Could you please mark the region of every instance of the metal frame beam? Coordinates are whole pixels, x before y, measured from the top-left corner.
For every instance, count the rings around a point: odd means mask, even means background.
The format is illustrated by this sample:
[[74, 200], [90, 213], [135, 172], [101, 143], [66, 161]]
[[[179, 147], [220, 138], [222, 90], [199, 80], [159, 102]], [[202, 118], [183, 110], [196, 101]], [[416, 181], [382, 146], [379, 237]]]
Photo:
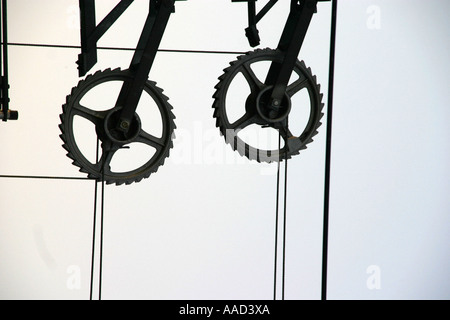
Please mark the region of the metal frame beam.
[[79, 77], [84, 76], [97, 62], [97, 43], [100, 39], [125, 11], [131, 4], [135, 0], [121, 0], [105, 18], [97, 25], [95, 13], [95, 0], [79, 0], [80, 12], [80, 30], [82, 53], [80, 54], [77, 62], [79, 71]]

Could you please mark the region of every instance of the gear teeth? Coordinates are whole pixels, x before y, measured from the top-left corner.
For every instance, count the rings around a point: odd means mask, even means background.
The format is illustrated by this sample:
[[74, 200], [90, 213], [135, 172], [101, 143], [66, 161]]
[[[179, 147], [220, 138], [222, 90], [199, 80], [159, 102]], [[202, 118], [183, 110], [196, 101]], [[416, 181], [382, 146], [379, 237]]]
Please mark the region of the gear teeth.
[[213, 114], [213, 117], [217, 119], [218, 121], [217, 117], [219, 116], [219, 110], [217, 108], [216, 106]]
[[[216, 91], [213, 95], [213, 97], [212, 95], [213, 99], [217, 99], [219, 96], [219, 92]], [[216, 86], [215, 85], [215, 89], [220, 89], [220, 87]]]

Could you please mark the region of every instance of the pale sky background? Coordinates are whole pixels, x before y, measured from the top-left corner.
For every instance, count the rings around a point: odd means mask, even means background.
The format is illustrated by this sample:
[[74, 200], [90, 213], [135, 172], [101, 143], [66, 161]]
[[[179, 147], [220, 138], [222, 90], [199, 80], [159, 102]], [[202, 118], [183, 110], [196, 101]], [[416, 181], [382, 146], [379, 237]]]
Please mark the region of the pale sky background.
[[[338, 7], [330, 208], [328, 299], [450, 299], [449, 207], [450, 172], [449, 45], [448, 0], [341, 0]], [[238, 55], [226, 54], [159, 52], [150, 76], [170, 99], [177, 123], [176, 138], [171, 155], [157, 173], [139, 183], [128, 186], [107, 186], [105, 190], [104, 252], [102, 299], [273, 299], [273, 282], [276, 167], [248, 161], [235, 154], [219, 134], [212, 111], [214, 87], [223, 71]], [[94, 181], [12, 178], [0, 177], [0, 299], [89, 299], [89, 294], [94, 188]], [[20, 110], [20, 120], [0, 124], [1, 162], [0, 175], [84, 177], [65, 155], [59, 136], [59, 115], [66, 97], [79, 80], [76, 63], [79, 49], [18, 46], [9, 46], [9, 60], [11, 109]], [[320, 299], [324, 166], [326, 128], [323, 124], [313, 144], [289, 161], [286, 260], [286, 299]], [[246, 52], [252, 50], [243, 34], [247, 24], [246, 5], [225, 0], [190, 0], [177, 2], [160, 49]], [[79, 45], [78, 0], [15, 0], [9, 2], [9, 39], [11, 43]], [[327, 102], [329, 44], [331, 3], [320, 2], [299, 57], [316, 74]], [[148, 1], [137, 0], [99, 42], [99, 46], [134, 47], [147, 13]], [[260, 24], [261, 48], [276, 47], [289, 6], [287, 1], [281, 0]], [[99, 61], [90, 72], [109, 68], [128, 68], [132, 51], [99, 50]], [[118, 1], [96, 1], [99, 21]], [[80, 134], [92, 139], [92, 131]]]

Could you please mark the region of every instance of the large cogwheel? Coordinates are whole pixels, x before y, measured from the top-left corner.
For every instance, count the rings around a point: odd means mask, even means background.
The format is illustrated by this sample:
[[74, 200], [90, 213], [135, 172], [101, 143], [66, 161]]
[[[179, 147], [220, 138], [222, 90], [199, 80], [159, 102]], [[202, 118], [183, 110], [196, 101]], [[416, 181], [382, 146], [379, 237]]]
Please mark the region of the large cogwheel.
[[[124, 81], [128, 82], [134, 80], [132, 75], [128, 70], [108, 69], [88, 76], [72, 89], [71, 94], [67, 96], [60, 119], [61, 138], [68, 157], [72, 159], [75, 166], [79, 167], [81, 172], [87, 173], [88, 177], [97, 180], [103, 179], [107, 184], [129, 184], [140, 181], [156, 171], [164, 162], [173, 146], [172, 137], [175, 126], [173, 113], [167, 97], [163, 95], [162, 89], [158, 88], [154, 82], [147, 81], [130, 127], [129, 131], [125, 133], [117, 129], [117, 122], [121, 109], [114, 106]], [[98, 146], [101, 141], [101, 150]]]
[[216, 118], [216, 125], [231, 147], [241, 155], [260, 162], [269, 162], [278, 161], [299, 154], [300, 150], [305, 149], [307, 144], [311, 142], [321, 124], [323, 104], [320, 89], [315, 77], [303, 62], [297, 61], [283, 100], [277, 111], [267, 105], [273, 86], [266, 85], [265, 80], [269, 67], [273, 63], [282, 63], [284, 56], [280, 51], [269, 49], [259, 49], [240, 56], [232, 62], [219, 79], [214, 96], [214, 118]]

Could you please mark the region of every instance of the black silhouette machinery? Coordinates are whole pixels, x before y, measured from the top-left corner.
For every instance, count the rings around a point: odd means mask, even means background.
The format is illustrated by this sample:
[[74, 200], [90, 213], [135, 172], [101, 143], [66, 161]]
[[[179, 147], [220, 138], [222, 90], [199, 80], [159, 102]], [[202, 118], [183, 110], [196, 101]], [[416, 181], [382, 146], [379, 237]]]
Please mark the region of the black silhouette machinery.
[[[63, 145], [74, 164], [91, 178], [118, 185], [138, 182], [156, 172], [169, 155], [175, 126], [172, 108], [162, 90], [148, 77], [170, 16], [175, 12], [175, 0], [150, 0], [148, 15], [129, 67], [126, 71], [121, 69], [99, 71], [87, 76], [74, 87], [63, 106], [60, 128]], [[232, 148], [249, 159], [264, 162], [282, 161], [296, 155], [310, 143], [321, 123], [323, 105], [320, 87], [310, 69], [297, 58], [318, 2], [331, 0], [291, 0], [288, 18], [276, 49], [256, 49], [238, 57], [230, 65], [219, 78], [214, 95], [213, 116], [220, 131]], [[121, 0], [98, 25], [95, 19], [95, 0], [79, 0], [81, 21], [81, 51], [78, 62], [79, 76], [83, 77], [97, 62], [97, 42], [131, 4], [134, 0]], [[94, 125], [97, 138], [101, 143], [101, 153], [93, 160], [84, 154], [75, 137], [74, 120], [81, 117]], [[116, 172], [110, 165], [118, 151], [125, 152], [130, 145], [140, 143], [152, 150], [147, 159], [132, 168]], [[114, 104], [98, 110], [85, 104], [83, 98], [96, 87], [111, 82], [122, 83]], [[232, 2], [247, 2], [249, 25], [245, 32], [251, 47], [257, 47], [260, 42], [257, 24], [278, 0], [269, 0], [257, 13], [255, 0], [232, 0]], [[251, 144], [238, 134], [248, 126], [273, 129], [279, 132], [281, 143], [276, 147], [267, 148]], [[239, 117], [231, 117], [226, 106], [232, 85], [238, 75], [242, 75], [249, 86], [249, 92]], [[309, 100], [309, 110], [305, 125], [299, 132], [291, 132], [288, 121], [291, 110], [297, 107], [291, 103], [293, 96], [305, 91]], [[140, 100], [152, 101], [159, 123], [157, 132], [153, 133], [138, 113]], [[270, 65], [263, 79], [254, 72], [254, 65], [263, 62]], [[290, 118], [291, 124], [297, 120]]]
[[5, 122], [9, 120], [18, 120], [18, 111], [10, 110], [9, 105], [10, 100], [9, 96], [9, 92], [8, 67], [8, 41], [7, 34], [8, 36], [7, 25], [7, 0], [1, 0], [0, 7], [0, 32], [2, 47], [0, 51], [0, 120]]

